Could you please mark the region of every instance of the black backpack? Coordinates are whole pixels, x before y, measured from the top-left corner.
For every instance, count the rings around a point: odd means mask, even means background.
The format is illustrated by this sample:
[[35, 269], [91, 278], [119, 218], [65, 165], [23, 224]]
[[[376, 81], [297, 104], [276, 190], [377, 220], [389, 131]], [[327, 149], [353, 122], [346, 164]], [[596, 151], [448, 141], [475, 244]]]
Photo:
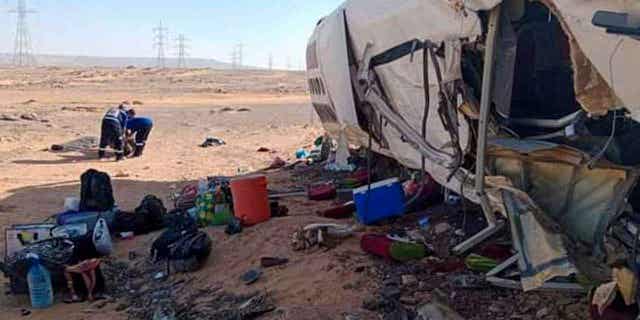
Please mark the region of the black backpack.
[[107, 173], [102, 172], [92, 169], [90, 169], [81, 175], [81, 197], [79, 209], [84, 212], [88, 212], [92, 211], [97, 212], [102, 212], [110, 210], [115, 206], [115, 200], [113, 194], [113, 190], [110, 177]]
[[156, 261], [164, 259], [169, 259], [171, 254], [171, 245], [179, 241], [181, 238], [195, 234], [198, 232], [197, 224], [185, 213], [178, 211], [174, 211], [168, 215], [166, 226], [167, 224], [168, 228], [153, 242], [151, 250], [151, 256], [155, 258]]
[[208, 257], [211, 251], [212, 241], [208, 234], [202, 231], [201, 231], [183, 236], [170, 246], [169, 260], [174, 263], [172, 264], [176, 272], [192, 272], [198, 270]]
[[145, 196], [140, 205], [135, 210], [136, 221], [135, 224], [134, 231], [136, 235], [145, 234], [165, 228], [165, 221], [164, 221], [167, 211], [161, 199], [153, 195]]

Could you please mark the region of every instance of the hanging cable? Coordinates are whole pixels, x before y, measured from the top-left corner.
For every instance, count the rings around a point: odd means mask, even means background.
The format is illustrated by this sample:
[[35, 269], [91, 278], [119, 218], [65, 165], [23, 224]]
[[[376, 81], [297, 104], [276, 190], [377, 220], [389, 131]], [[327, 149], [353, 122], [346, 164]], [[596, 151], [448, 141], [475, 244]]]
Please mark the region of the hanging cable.
[[[617, 110], [614, 110], [613, 118], [612, 123], [612, 130], [610, 135], [608, 139], [602, 149], [589, 161], [588, 166], [591, 170], [593, 167], [604, 155], [611, 144], [615, 138], [617, 122]], [[615, 83], [613, 63], [616, 55], [625, 39], [626, 38], [621, 38], [617, 43], [609, 58], [609, 73], [611, 89], [615, 92]]]

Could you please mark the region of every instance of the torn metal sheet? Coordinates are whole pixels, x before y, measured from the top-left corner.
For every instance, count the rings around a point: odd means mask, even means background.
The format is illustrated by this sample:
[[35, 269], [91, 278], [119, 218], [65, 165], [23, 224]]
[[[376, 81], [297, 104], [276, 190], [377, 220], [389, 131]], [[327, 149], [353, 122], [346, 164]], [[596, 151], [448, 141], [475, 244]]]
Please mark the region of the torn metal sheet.
[[564, 248], [564, 244], [560, 235], [548, 232], [540, 223], [535, 212], [540, 210], [525, 193], [515, 193], [511, 190], [503, 192], [503, 197], [508, 211], [514, 248], [520, 253], [519, 266], [521, 273], [522, 286], [525, 291], [534, 290], [543, 285], [547, 281], [559, 277], [567, 277], [578, 272], [571, 262], [568, 253]]
[[631, 38], [607, 33], [603, 30], [592, 25], [591, 21], [596, 11], [601, 10], [608, 10], [616, 12], [626, 12], [632, 0], [596, 0], [592, 1], [576, 0], [542, 0], [558, 15], [563, 26], [570, 37], [572, 59], [575, 67], [575, 86], [578, 99], [587, 111], [597, 114], [603, 114], [615, 107], [625, 106], [631, 111], [633, 118], [640, 121], [640, 93], [637, 89], [637, 76], [640, 71], [640, 65], [634, 62], [640, 54], [640, 42]]
[[521, 153], [529, 153], [537, 151], [554, 149], [558, 147], [557, 144], [545, 141], [531, 140], [522, 140], [510, 138], [493, 138], [488, 141], [489, 145], [507, 149], [515, 151]]
[[[571, 92], [570, 101], [551, 99], [516, 105], [515, 80], [529, 81], [526, 77], [515, 78], [514, 65], [518, 54], [517, 25], [526, 14], [528, 1], [510, 1], [501, 16], [497, 33], [497, 46], [487, 45], [487, 24], [479, 17], [502, 2], [497, 0], [447, 1], [435, 0], [349, 0], [319, 23], [307, 47], [308, 75], [313, 104], [329, 134], [346, 136], [352, 144], [367, 145], [371, 135], [374, 151], [396, 159], [409, 168], [426, 170], [442, 185], [483, 206], [485, 212], [500, 212], [509, 218], [516, 249], [521, 253], [520, 268], [523, 274], [523, 287], [528, 290], [540, 287], [548, 280], [580, 271], [602, 281], [612, 277], [604, 241], [609, 225], [627, 205], [626, 198], [637, 179], [636, 170], [603, 160], [594, 162], [589, 155], [607, 152], [609, 134], [592, 134], [573, 116], [604, 115], [615, 109], [626, 108], [633, 119], [640, 120], [640, 92], [635, 86], [640, 64], [635, 63], [640, 53], [640, 41], [607, 33], [589, 24], [596, 10], [621, 11], [630, 0], [542, 0], [534, 4], [548, 7], [538, 25], [546, 26], [546, 12], [554, 22], [554, 34], [562, 33], [562, 51], [533, 57], [548, 74], [557, 74], [553, 68], [560, 65], [563, 77], [559, 81], [575, 92], [558, 85], [559, 92]], [[491, 161], [477, 171], [492, 174], [474, 185], [473, 165], [460, 166], [462, 157], [472, 157], [485, 151]], [[487, 149], [479, 141], [477, 128], [491, 127]], [[571, 134], [551, 135], [549, 130], [562, 130], [565, 119], [571, 123]], [[495, 85], [488, 90], [480, 74], [483, 67]], [[544, 93], [553, 91], [554, 82], [548, 80], [540, 90]], [[525, 111], [522, 119], [510, 119], [512, 106], [514, 111]], [[569, 138], [586, 138], [578, 150]], [[517, 133], [510, 126], [526, 126], [531, 132]], [[543, 30], [537, 28], [538, 41], [550, 39]], [[545, 141], [513, 139], [519, 137], [544, 137]], [[491, 114], [489, 119], [481, 115], [477, 100], [484, 101], [483, 115]], [[531, 110], [543, 112], [542, 117], [527, 116]], [[493, 49], [498, 50], [494, 63], [481, 64], [494, 56]], [[487, 185], [486, 198], [480, 187], [483, 181]], [[531, 77], [532, 81], [557, 78]], [[608, 125], [617, 123], [615, 113]], [[557, 57], [556, 61], [545, 61], [546, 57]]]

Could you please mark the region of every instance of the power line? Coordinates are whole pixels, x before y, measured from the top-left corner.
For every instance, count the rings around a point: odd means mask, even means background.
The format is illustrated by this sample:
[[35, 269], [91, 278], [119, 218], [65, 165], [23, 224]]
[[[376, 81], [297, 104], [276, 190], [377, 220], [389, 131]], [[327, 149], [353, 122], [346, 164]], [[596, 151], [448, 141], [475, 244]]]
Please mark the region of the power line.
[[237, 65], [238, 61], [237, 62], [238, 55], [237, 48], [235, 45], [232, 49], [231, 56], [230, 54], [231, 67], [233, 70], [237, 69]]
[[36, 11], [28, 9], [27, 8], [26, 0], [17, 0], [17, 8], [8, 12], [17, 14], [17, 19], [16, 34], [14, 48], [13, 65], [22, 67], [23, 66], [35, 65], [36, 63], [31, 44], [31, 40], [27, 23], [27, 14], [36, 13]]
[[165, 68], [166, 66], [165, 52], [166, 40], [168, 30], [165, 26], [164, 28], [161, 20], [159, 25], [153, 29], [154, 35], [154, 46], [157, 50], [157, 68]]
[[243, 52], [244, 44], [240, 43], [233, 47], [231, 55], [231, 61], [232, 69], [242, 69], [243, 67]]
[[186, 68], [187, 66], [186, 61], [186, 57], [190, 56], [189, 55], [188, 51], [189, 47], [188, 43], [189, 39], [184, 36], [184, 34], [179, 34], [176, 40], [177, 44], [176, 45], [177, 50], [178, 62], [177, 67], [180, 68]]

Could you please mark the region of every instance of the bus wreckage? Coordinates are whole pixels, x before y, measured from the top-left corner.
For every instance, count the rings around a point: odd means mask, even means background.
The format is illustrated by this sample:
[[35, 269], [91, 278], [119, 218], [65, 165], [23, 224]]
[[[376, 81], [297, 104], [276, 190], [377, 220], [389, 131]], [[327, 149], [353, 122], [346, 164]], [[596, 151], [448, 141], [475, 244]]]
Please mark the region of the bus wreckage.
[[[505, 225], [509, 225], [516, 256], [487, 275], [493, 284], [527, 290], [544, 289], [581, 290], [577, 284], [557, 280], [579, 273], [598, 283], [617, 281], [628, 304], [636, 303], [640, 188], [636, 187], [640, 157], [640, 92], [637, 87], [640, 70], [640, 42], [636, 38], [640, 29], [621, 25], [633, 19], [625, 13], [634, 1], [584, 0], [466, 0], [349, 0], [318, 23], [307, 48], [307, 74], [313, 105], [327, 131], [359, 145], [368, 145], [371, 136], [374, 151], [394, 158], [407, 167], [425, 170], [442, 185], [482, 207], [489, 227], [453, 249], [459, 253], [465, 252]], [[510, 264], [518, 264], [520, 281], [501, 278], [500, 273]]]

